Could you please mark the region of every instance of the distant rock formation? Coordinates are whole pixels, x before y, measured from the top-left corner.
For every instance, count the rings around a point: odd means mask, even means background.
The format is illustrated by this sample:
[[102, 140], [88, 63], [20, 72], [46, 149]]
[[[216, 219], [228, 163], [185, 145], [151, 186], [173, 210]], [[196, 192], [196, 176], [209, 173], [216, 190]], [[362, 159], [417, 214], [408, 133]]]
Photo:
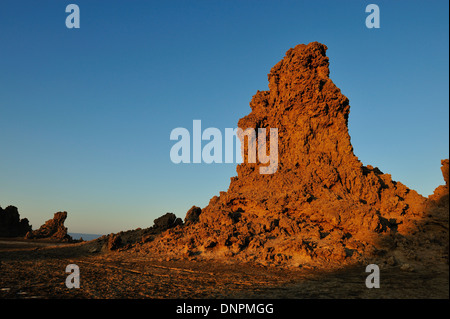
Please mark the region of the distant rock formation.
[[32, 227], [29, 223], [27, 218], [20, 219], [20, 216], [18, 210], [15, 206], [9, 206], [4, 209], [0, 208], [0, 237], [23, 237], [27, 232], [31, 231]]
[[25, 237], [27, 239], [44, 239], [42, 238], [48, 239], [62, 241], [72, 242], [73, 240], [71, 236], [67, 232], [67, 228], [63, 225], [67, 217], [67, 212], [63, 212], [58, 212], [54, 214], [54, 218], [47, 221], [37, 230], [31, 231], [28, 232]]
[[[251, 113], [240, 120], [237, 125], [244, 130], [248, 128], [278, 128], [278, 150], [279, 156], [278, 169], [274, 174], [259, 174], [259, 167], [266, 165], [249, 163], [247, 155], [248, 144], [243, 136], [239, 137], [244, 146], [243, 163], [237, 166], [237, 177], [232, 178], [228, 191], [212, 198], [207, 206], [198, 215], [190, 210], [185, 221], [198, 221], [171, 228], [150, 242], [145, 242], [135, 249], [176, 256], [196, 256], [208, 258], [224, 257], [273, 265], [299, 266], [307, 264], [320, 266], [341, 265], [364, 261], [367, 257], [385, 254], [387, 241], [407, 243], [411, 230], [420, 228], [427, 213], [428, 200], [371, 165], [364, 166], [354, 154], [348, 130], [349, 101], [329, 78], [329, 60], [326, 56], [327, 47], [315, 41], [307, 45], [301, 44], [287, 51], [286, 56], [272, 68], [268, 77], [270, 90], [257, 92], [250, 103]], [[447, 239], [448, 235], [448, 217], [447, 213]]]

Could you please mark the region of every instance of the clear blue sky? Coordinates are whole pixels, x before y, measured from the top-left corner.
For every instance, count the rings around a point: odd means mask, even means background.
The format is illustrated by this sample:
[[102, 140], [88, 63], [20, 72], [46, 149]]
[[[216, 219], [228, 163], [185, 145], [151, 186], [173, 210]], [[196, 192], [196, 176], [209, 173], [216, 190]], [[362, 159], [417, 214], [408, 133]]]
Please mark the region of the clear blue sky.
[[[106, 233], [151, 226], [155, 218], [169, 211], [183, 218], [191, 205], [206, 206], [211, 197], [228, 188], [230, 177], [236, 175], [235, 164], [205, 164], [175, 165], [170, 161], [169, 152], [174, 142], [169, 140], [170, 131], [177, 127], [192, 128], [192, 119], [202, 119], [202, 127], [236, 127], [238, 119], [250, 112], [249, 103], [256, 91], [268, 89], [267, 76], [272, 66], [282, 59], [286, 51], [297, 44], [318, 41], [327, 45], [332, 80], [350, 100], [351, 109], [349, 127], [355, 153], [365, 165], [373, 165], [427, 197], [442, 181], [439, 161], [449, 155], [449, 30], [448, 1], [333, 1], [199, 0], [171, 1], [3, 0], [0, 5], [0, 206], [15, 205], [36, 229], [56, 211], [66, 210], [70, 213], [66, 224], [71, 232]], [[381, 14], [381, 29], [367, 29], [365, 7], [371, 3], [379, 4]], [[81, 12], [81, 29], [67, 29], [65, 7], [71, 3], [79, 5]]]

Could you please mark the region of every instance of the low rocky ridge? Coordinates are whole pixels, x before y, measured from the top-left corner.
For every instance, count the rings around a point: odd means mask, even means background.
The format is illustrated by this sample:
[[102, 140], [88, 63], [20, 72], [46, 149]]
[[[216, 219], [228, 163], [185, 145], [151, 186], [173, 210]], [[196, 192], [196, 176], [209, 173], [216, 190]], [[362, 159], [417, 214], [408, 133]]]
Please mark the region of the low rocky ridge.
[[124, 251], [133, 248], [137, 245], [153, 241], [158, 235], [171, 228], [183, 225], [183, 221], [174, 214], [172, 213], [166, 213], [166, 214], [154, 220], [154, 225], [145, 229], [139, 228], [134, 230], [124, 231], [117, 233], [112, 233], [108, 235], [105, 235], [97, 239], [92, 241], [89, 245], [93, 247], [92, 252], [109, 251]]

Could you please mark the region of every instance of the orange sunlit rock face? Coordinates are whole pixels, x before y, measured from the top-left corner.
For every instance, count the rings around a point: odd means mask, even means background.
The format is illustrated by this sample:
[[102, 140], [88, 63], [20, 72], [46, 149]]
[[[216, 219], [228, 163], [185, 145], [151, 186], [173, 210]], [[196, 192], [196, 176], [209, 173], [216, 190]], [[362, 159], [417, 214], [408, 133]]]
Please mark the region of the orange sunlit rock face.
[[343, 264], [366, 260], [370, 256], [382, 255], [389, 239], [407, 236], [419, 228], [430, 207], [427, 199], [370, 165], [364, 166], [354, 154], [348, 130], [348, 121], [350, 109], [349, 101], [329, 78], [329, 60], [326, 54], [327, 47], [316, 42], [306, 45], [302, 44], [288, 50], [284, 58], [272, 68], [268, 78], [270, 91], [257, 91], [250, 103], [251, 113], [238, 121], [240, 129], [255, 128], [278, 128], [278, 167], [276, 173], [269, 175], [260, 174], [257, 166], [265, 164], [251, 164], [247, 162], [247, 143], [241, 140], [244, 146], [244, 163], [237, 166], [238, 177], [232, 177], [228, 191], [212, 198], [208, 206], [202, 210], [197, 222], [169, 229], [161, 238], [147, 244], [147, 248], [164, 253], [184, 254], [188, 256], [229, 257], [268, 264], [298, 265], [307, 264]]

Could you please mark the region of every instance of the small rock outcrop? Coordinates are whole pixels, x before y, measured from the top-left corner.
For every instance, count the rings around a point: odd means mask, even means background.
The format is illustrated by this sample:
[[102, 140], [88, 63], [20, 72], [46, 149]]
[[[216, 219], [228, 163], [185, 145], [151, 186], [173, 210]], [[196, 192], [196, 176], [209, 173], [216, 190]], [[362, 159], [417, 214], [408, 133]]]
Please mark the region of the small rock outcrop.
[[16, 206], [8, 206], [4, 209], [0, 206], [0, 237], [23, 237], [27, 232], [31, 231], [32, 227], [29, 223], [27, 218], [20, 219], [20, 215]]
[[71, 236], [67, 232], [67, 227], [64, 226], [64, 223], [67, 217], [67, 212], [58, 212], [54, 214], [54, 218], [47, 221], [38, 229], [33, 231], [28, 232], [25, 237], [27, 239], [48, 239], [60, 241], [72, 242], [73, 240]]

